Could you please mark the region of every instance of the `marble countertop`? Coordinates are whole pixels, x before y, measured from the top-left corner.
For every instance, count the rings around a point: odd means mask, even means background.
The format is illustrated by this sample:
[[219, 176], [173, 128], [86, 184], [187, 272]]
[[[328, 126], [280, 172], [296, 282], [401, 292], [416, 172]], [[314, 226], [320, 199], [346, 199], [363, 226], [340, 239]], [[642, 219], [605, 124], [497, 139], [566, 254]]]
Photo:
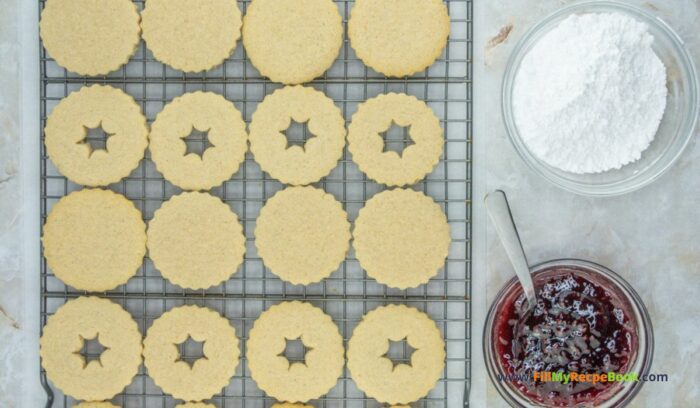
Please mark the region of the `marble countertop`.
[[[638, 407], [700, 407], [700, 387], [696, 386], [700, 365], [688, 363], [700, 360], [700, 305], [693, 296], [700, 287], [700, 242], [697, 238], [700, 210], [697, 197], [700, 190], [700, 148], [695, 137], [676, 165], [658, 181], [642, 190], [621, 197], [600, 199], [586, 198], [562, 191], [542, 180], [525, 166], [509, 143], [500, 116], [500, 82], [508, 55], [520, 36], [532, 24], [555, 9], [573, 2], [560, 0], [475, 0], [474, 121], [475, 130], [473, 247], [474, 267], [473, 295], [472, 408], [506, 406], [489, 383], [481, 354], [481, 327], [489, 302], [512, 273], [505, 254], [486, 219], [481, 200], [485, 192], [499, 187], [508, 193], [526, 251], [532, 263], [560, 257], [582, 258], [604, 264], [629, 279], [647, 305], [653, 321], [656, 345], [652, 372], [668, 374], [669, 382], [646, 384], [631, 406]], [[43, 395], [38, 379], [38, 252], [37, 138], [38, 126], [38, 73], [35, 1], [0, 0], [0, 139], [0, 407], [42, 407]], [[700, 66], [700, 3], [696, 0], [629, 0], [668, 21], [682, 37], [696, 61]]]
[[[21, 8], [30, 2], [15, 0], [0, 0], [0, 66], [0, 407], [40, 407], [45, 398], [38, 379], [38, 311], [39, 303], [37, 270], [26, 263], [30, 249], [25, 244], [25, 238], [32, 234], [38, 236], [36, 211], [23, 199], [31, 183], [38, 184], [38, 168], [31, 169], [36, 160], [26, 162], [22, 158], [22, 153], [37, 156], [36, 149], [24, 149], [32, 144], [25, 144], [22, 136], [31, 134], [26, 130], [38, 131], [38, 91], [34, 94], [22, 84], [23, 79], [29, 79], [29, 75], [38, 75], [38, 62], [29, 60], [29, 51], [36, 51], [36, 45], [25, 53], [25, 45], [36, 41], [36, 23], [32, 23], [30, 14]], [[30, 88], [38, 89], [38, 84], [32, 84]], [[24, 119], [32, 117], [31, 123]], [[28, 97], [26, 104], [21, 103]]]
[[[575, 2], [558, 0], [505, 0], [477, 1], [475, 56], [475, 96], [476, 139], [475, 175], [482, 183], [475, 195], [498, 188], [507, 192], [526, 252], [532, 263], [558, 258], [582, 258], [608, 266], [630, 282], [645, 302], [652, 319], [656, 343], [652, 373], [669, 374], [667, 383], [647, 383], [631, 405], [635, 407], [700, 407], [700, 391], [696, 380], [700, 374], [700, 365], [690, 363], [700, 360], [700, 304], [695, 300], [700, 286], [700, 242], [697, 238], [700, 215], [697, 196], [700, 189], [700, 148], [696, 136], [678, 162], [661, 179], [639, 191], [615, 198], [587, 198], [560, 190], [534, 174], [517, 155], [507, 138], [500, 114], [500, 85], [506, 62], [516, 42], [531, 25], [558, 8]], [[685, 42], [696, 63], [700, 63], [700, 3], [695, 0], [627, 1], [639, 6], [667, 21]], [[479, 265], [484, 265], [486, 302], [490, 302], [500, 288], [514, 273], [492, 228], [486, 223], [482, 206], [475, 211], [476, 230], [487, 235], [474, 255]], [[489, 407], [507, 406], [490, 384], [486, 384], [486, 398]], [[483, 357], [474, 355], [474, 378], [483, 370]], [[486, 304], [474, 306], [474, 310], [485, 311]], [[481, 314], [475, 321], [484, 321]]]

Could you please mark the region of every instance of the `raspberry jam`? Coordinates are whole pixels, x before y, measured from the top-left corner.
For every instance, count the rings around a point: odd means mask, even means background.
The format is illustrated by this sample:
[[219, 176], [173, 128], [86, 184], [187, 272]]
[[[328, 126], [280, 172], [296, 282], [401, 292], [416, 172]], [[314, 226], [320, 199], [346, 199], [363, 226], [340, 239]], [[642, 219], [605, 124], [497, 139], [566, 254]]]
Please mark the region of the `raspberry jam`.
[[558, 266], [540, 271], [533, 275], [538, 301], [536, 307], [527, 311], [527, 302], [519, 284], [505, 296], [495, 318], [493, 328], [493, 338], [498, 361], [514, 385], [526, 398], [539, 405], [561, 407], [577, 405], [594, 406], [606, 400], [619, 391], [621, 384], [614, 382], [570, 382], [566, 384], [556, 381], [535, 380], [534, 372], [569, 373], [575, 372], [579, 374], [626, 373], [638, 352], [637, 326], [631, 304], [616, 284], [604, 276], [582, 268]]

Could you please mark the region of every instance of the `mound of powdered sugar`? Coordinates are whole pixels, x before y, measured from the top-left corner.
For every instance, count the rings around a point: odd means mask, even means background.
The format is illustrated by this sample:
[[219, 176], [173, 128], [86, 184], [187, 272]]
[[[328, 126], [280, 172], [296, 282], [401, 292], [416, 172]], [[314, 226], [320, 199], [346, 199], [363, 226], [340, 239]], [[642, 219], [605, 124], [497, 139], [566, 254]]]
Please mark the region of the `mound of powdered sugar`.
[[541, 38], [524, 57], [515, 78], [513, 93], [513, 113], [515, 122], [523, 140], [533, 154], [551, 166], [573, 173], [595, 173], [619, 168], [638, 159], [654, 138], [666, 106], [666, 67], [652, 49], [653, 36], [649, 33], [647, 25], [623, 14], [615, 13], [592, 13], [569, 16]]

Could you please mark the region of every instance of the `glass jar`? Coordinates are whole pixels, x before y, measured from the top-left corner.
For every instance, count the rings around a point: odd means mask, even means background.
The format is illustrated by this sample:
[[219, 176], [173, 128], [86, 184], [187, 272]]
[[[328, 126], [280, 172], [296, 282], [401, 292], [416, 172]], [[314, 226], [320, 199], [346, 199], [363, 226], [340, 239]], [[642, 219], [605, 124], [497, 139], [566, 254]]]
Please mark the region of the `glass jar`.
[[[642, 300], [626, 281], [606, 267], [588, 261], [573, 259], [560, 259], [546, 262], [532, 267], [531, 272], [536, 290], [540, 289], [547, 279], [559, 276], [565, 273], [580, 277], [604, 289], [606, 294], [619, 301], [636, 337], [636, 345], [630, 352], [625, 371], [627, 373], [636, 373], [641, 377], [649, 372], [653, 354], [653, 333], [651, 321]], [[498, 293], [488, 313], [484, 329], [483, 344], [487, 370], [492, 382], [502, 397], [513, 407], [549, 407], [548, 402], [537, 401], [532, 395], [528, 395], [516, 381], [508, 381], [507, 376], [512, 373], [507, 370], [498, 347], [499, 338], [498, 331], [508, 317], [513, 304], [518, 298], [523, 299], [523, 289], [515, 276]], [[644, 382], [638, 381], [616, 382], [599, 394], [593, 397], [591, 401], [575, 406], [596, 407], [622, 407], [628, 404], [640, 390]]]
[[[700, 94], [697, 73], [693, 61], [682, 40], [667, 23], [639, 8], [619, 1], [586, 1], [564, 7], [543, 19], [526, 32], [515, 47], [507, 64], [502, 87], [502, 114], [509, 139], [526, 164], [538, 174], [559, 187], [578, 194], [592, 196], [611, 196], [623, 194], [640, 188], [656, 180], [673, 165], [693, 137], [700, 104]], [[655, 137], [651, 144], [642, 154], [641, 158], [618, 169], [594, 174], [575, 174], [551, 166], [539, 159], [530, 151], [520, 135], [513, 113], [513, 93], [515, 78], [524, 57], [544, 35], [572, 14], [583, 14], [587, 13], [621, 13], [646, 24], [654, 38], [652, 48], [665, 65], [669, 74], [667, 83], [668, 91], [666, 109]]]

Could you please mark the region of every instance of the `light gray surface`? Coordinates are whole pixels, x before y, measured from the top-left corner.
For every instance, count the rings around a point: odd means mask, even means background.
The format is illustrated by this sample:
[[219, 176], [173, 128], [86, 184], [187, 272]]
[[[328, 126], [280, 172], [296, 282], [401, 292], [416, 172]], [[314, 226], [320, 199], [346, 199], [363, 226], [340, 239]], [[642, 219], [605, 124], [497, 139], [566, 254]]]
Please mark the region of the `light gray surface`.
[[[643, 298], [653, 321], [656, 345], [652, 372], [669, 374], [669, 383], [646, 383], [631, 407], [700, 407], [700, 387], [696, 387], [699, 371], [700, 344], [699, 333], [700, 305], [697, 300], [697, 292], [700, 288], [700, 244], [697, 239], [700, 211], [698, 196], [700, 189], [700, 150], [696, 136], [677, 164], [659, 180], [644, 189], [621, 197], [602, 199], [585, 198], [556, 188], [536, 176], [519, 158], [507, 138], [500, 114], [500, 83], [507, 59], [516, 42], [530, 26], [557, 8], [574, 2], [557, 0], [495, 0], [477, 2], [476, 78], [475, 117], [479, 119], [475, 133], [477, 148], [475, 167], [484, 171], [474, 176], [483, 178], [486, 190], [500, 188], [506, 191], [529, 261], [535, 263], [555, 258], [568, 257], [582, 258], [606, 265], [626, 278]], [[696, 63], [700, 62], [699, 2], [690, 0], [642, 1], [629, 1], [666, 20], [684, 40]], [[486, 257], [486, 270], [475, 269], [475, 275], [485, 274], [487, 281], [487, 304], [513, 273], [505, 254], [488, 222], [485, 249], [474, 255]], [[488, 407], [505, 406], [490, 383], [487, 388]], [[489, 41], [508, 25], [513, 29], [504, 41]], [[477, 225], [485, 214], [477, 209]], [[484, 232], [480, 229], [475, 234], [476, 239]], [[475, 364], [474, 377], [479, 375]]]
[[0, 6], [4, 11], [0, 16], [0, 61], [6, 61], [0, 65], [0, 251], [0, 348], [2, 356], [0, 363], [0, 405], [7, 404], [7, 394], [2, 385], [14, 383], [13, 368], [21, 367], [24, 351], [20, 343], [25, 337], [17, 315], [21, 313], [22, 303], [21, 298], [8, 295], [15, 292], [22, 286], [20, 259], [17, 255], [19, 248], [18, 238], [20, 229], [19, 221], [20, 217], [18, 199], [20, 194], [19, 169], [19, 108], [15, 102], [19, 89], [16, 79], [19, 71], [19, 66], [16, 62], [19, 53], [16, 40], [17, 25], [13, 22], [15, 13], [17, 8], [13, 1], [1, 0]]
[[[32, 190], [35, 203], [39, 200], [36, 188], [26, 181], [31, 181], [35, 186], [38, 178], [38, 167], [34, 166], [35, 160], [28, 162], [22, 159], [22, 154], [30, 153], [37, 157], [34, 138], [24, 138], [29, 129], [35, 135], [38, 128], [38, 93], [32, 92], [30, 88], [36, 89], [38, 70], [36, 47], [36, 38], [36, 14], [31, 14], [35, 9], [28, 1], [10, 0], [0, 0], [0, 98], [0, 407], [39, 407], [43, 400], [43, 394], [36, 374], [38, 366], [38, 299], [38, 270], [32, 266], [33, 261], [27, 262], [30, 243], [25, 237], [34, 236], [33, 255], [37, 249], [36, 217], [24, 215], [36, 213], [37, 209], [22, 198]], [[29, 10], [21, 13], [23, 7]]]
[[[476, 0], [475, 43], [475, 106], [474, 215], [473, 354], [472, 408], [505, 406], [488, 382], [481, 355], [480, 330], [488, 303], [512, 273], [505, 254], [487, 223], [480, 199], [487, 189], [502, 188], [507, 191], [527, 253], [533, 262], [559, 257], [580, 257], [605, 264], [628, 279], [646, 302], [654, 322], [656, 343], [653, 372], [669, 374], [669, 383], [646, 384], [632, 407], [691, 407], [700, 405], [700, 389], [695, 385], [700, 374], [700, 335], [699, 327], [700, 306], [695, 299], [700, 285], [700, 242], [696, 239], [700, 214], [697, 197], [700, 186], [700, 148], [694, 140], [676, 166], [660, 180], [645, 189], [622, 197], [607, 199], [589, 199], [559, 190], [538, 178], [520, 160], [507, 140], [500, 116], [500, 81], [509, 52], [528, 26], [555, 9], [571, 2], [558, 0]], [[38, 407], [43, 394], [38, 384], [36, 346], [38, 304], [36, 198], [37, 169], [28, 160], [36, 157], [37, 111], [36, 12], [32, 1], [0, 0], [0, 133], [0, 175], [9, 169], [14, 181], [0, 183], [0, 306], [4, 312], [0, 311], [0, 407]], [[700, 53], [700, 4], [694, 0], [632, 1], [665, 18], [685, 40], [697, 64]], [[509, 24], [514, 28], [504, 42], [491, 46], [488, 42]]]

